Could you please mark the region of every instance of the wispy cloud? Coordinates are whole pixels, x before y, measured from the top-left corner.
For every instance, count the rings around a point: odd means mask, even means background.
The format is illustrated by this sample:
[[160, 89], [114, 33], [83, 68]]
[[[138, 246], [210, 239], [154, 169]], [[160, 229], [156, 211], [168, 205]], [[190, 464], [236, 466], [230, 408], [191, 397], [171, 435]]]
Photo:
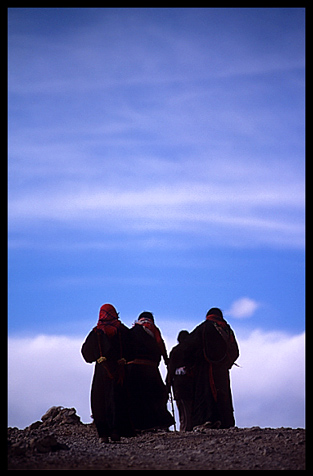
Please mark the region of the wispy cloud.
[[[285, 171], [286, 181], [282, 182], [273, 173], [268, 173], [267, 168], [249, 166], [245, 163], [240, 173], [240, 163], [235, 171], [225, 162], [218, 171], [208, 163], [198, 161], [197, 170], [193, 173], [190, 163], [176, 165], [168, 161], [135, 161], [131, 170], [126, 160], [124, 164], [118, 163], [115, 168], [109, 163], [105, 172], [101, 170], [97, 178], [93, 177], [93, 165], [84, 172], [84, 166], [76, 180], [63, 178], [58, 181], [58, 170], [54, 171], [55, 179], [51, 178], [49, 183], [38, 184], [35, 188], [14, 191], [10, 200], [9, 213], [12, 231], [28, 224], [51, 221], [58, 227], [65, 223], [76, 228], [84, 228], [87, 224], [90, 229], [105, 229], [107, 233], [114, 232], [147, 232], [152, 231], [193, 234], [215, 240], [214, 234], [218, 235], [220, 240], [229, 244], [240, 232], [244, 245], [249, 242], [301, 246], [303, 238], [303, 224], [304, 192], [301, 180], [291, 177], [291, 171]], [[69, 175], [75, 170], [74, 163], [68, 163]]]

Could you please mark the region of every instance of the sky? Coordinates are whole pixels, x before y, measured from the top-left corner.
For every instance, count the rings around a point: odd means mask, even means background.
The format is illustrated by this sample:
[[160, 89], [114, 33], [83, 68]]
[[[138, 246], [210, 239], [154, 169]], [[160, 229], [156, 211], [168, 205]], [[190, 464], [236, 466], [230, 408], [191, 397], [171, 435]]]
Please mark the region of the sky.
[[130, 327], [143, 310], [152, 311], [170, 352], [181, 329], [191, 330], [203, 320], [209, 307], [220, 307], [236, 334], [240, 348], [239, 367], [230, 371], [237, 426], [304, 426], [305, 264], [305, 117], [305, 9], [296, 8], [8, 8], [8, 236], [9, 426], [25, 427], [37, 419], [52, 405], [75, 406], [85, 422], [90, 421], [89, 393], [93, 369], [81, 359], [80, 347], [97, 320], [100, 306], [108, 301], [116, 307], [124, 324]]

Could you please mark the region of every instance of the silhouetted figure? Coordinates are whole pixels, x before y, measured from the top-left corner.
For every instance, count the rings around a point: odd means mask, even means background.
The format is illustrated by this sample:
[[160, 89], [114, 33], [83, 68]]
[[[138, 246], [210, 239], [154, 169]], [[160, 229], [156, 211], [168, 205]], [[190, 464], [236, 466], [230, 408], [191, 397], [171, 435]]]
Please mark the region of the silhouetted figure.
[[233, 332], [228, 323], [224, 320], [223, 315], [221, 310], [217, 308], [211, 308], [206, 315], [206, 320], [194, 329], [191, 333], [188, 339], [187, 359], [194, 369], [194, 395], [192, 421], [192, 426], [197, 426], [209, 421], [213, 427], [228, 428], [235, 425], [230, 384], [229, 370], [239, 355], [239, 349]]
[[193, 385], [194, 383], [192, 366], [188, 364], [185, 351], [187, 349], [188, 343], [189, 332], [183, 329], [178, 335], [178, 344], [170, 351], [167, 380], [168, 384], [173, 387], [174, 395], [179, 413], [180, 425], [180, 431], [188, 431], [192, 430], [192, 418], [193, 396]]
[[144, 312], [139, 315], [138, 319], [130, 331], [130, 337], [132, 345], [132, 357], [127, 366], [127, 385], [129, 397], [131, 420], [136, 430], [139, 429], [169, 428], [174, 422], [173, 418], [168, 411], [166, 406], [168, 397], [167, 392], [158, 368], [162, 355], [166, 364], [168, 360], [165, 345], [159, 329], [155, 326], [153, 315], [149, 312]]
[[119, 321], [117, 312], [113, 306], [109, 304], [104, 304], [100, 309], [98, 325], [91, 331], [82, 347], [82, 354], [87, 363], [96, 362], [91, 392], [91, 404], [92, 414], [99, 436], [103, 442], [108, 442], [109, 435], [113, 441], [119, 441], [121, 436], [134, 436], [134, 431], [129, 417], [128, 408], [128, 403], [125, 382], [126, 361], [129, 357], [130, 345], [130, 330]]

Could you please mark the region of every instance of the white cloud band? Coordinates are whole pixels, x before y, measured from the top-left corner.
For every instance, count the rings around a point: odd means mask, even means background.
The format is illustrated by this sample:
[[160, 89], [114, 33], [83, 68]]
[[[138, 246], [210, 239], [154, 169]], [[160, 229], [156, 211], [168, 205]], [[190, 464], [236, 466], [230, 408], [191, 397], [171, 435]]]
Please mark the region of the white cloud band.
[[[233, 367], [231, 374], [236, 421], [238, 426], [304, 426], [304, 334], [290, 336], [282, 333], [265, 332], [258, 330], [244, 337], [237, 336], [240, 348], [240, 357], [238, 361], [242, 368]], [[76, 408], [83, 421], [90, 422], [90, 386], [94, 367], [85, 363], [79, 353], [84, 338], [41, 335], [33, 338], [9, 338], [9, 426], [25, 427], [36, 420], [52, 405], [62, 405]], [[176, 344], [176, 332], [175, 335], [164, 336], [169, 350]], [[180, 328], [179, 321], [176, 329]]]

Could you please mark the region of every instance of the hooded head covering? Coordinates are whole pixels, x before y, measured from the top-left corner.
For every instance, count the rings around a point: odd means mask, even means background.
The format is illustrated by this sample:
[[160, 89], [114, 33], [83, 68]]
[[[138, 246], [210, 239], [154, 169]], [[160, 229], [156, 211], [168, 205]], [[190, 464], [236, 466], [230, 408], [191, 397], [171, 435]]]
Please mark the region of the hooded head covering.
[[218, 323], [223, 329], [228, 328], [228, 325], [225, 319], [224, 319], [222, 311], [218, 308], [212, 308], [207, 312], [206, 316], [206, 320]]
[[101, 330], [110, 337], [116, 334], [119, 327], [121, 327], [121, 323], [118, 319], [118, 315], [116, 310], [113, 305], [109, 304], [105, 304], [100, 307], [99, 318], [98, 323], [95, 329], [99, 329]]
[[186, 330], [181, 330], [178, 335], [177, 338], [178, 343], [180, 344], [185, 341], [188, 337], [189, 336], [189, 332]]
[[154, 323], [154, 318], [152, 313], [147, 311], [144, 311], [139, 315], [138, 320], [134, 323], [141, 325], [147, 333], [148, 334], [155, 339], [155, 340], [158, 345], [162, 355], [163, 355], [166, 360], [167, 358], [167, 354], [164, 342], [162, 338], [161, 333], [159, 329]]

